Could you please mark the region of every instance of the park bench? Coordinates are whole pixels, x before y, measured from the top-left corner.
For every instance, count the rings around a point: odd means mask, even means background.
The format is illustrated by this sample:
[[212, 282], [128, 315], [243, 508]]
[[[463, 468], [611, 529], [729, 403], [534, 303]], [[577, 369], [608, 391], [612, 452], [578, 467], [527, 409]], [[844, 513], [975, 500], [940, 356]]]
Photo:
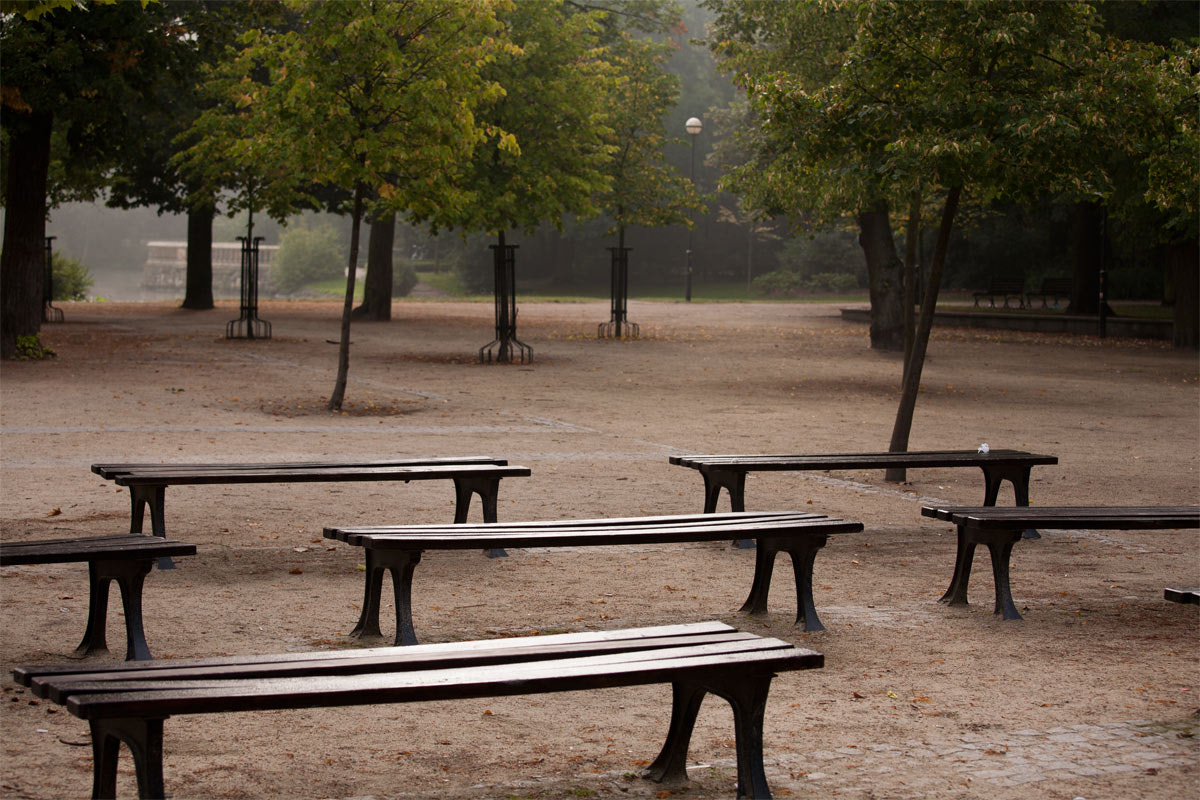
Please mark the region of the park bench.
[[1026, 293], [1031, 306], [1034, 298], [1040, 297], [1042, 301], [1042, 308], [1047, 308], [1047, 299], [1053, 299], [1053, 305], [1057, 306], [1062, 299], [1069, 298], [1072, 288], [1072, 279], [1068, 277], [1048, 277], [1043, 279], [1039, 291]]
[[142, 596], [144, 579], [158, 558], [196, 554], [196, 545], [139, 534], [113, 536], [0, 543], [0, 566], [63, 563], [87, 561], [89, 574], [89, 614], [84, 636], [73, 655], [80, 658], [97, 653], [107, 653], [106, 627], [110, 581], [117, 581], [123, 601], [127, 639], [126, 660], [148, 660], [152, 658], [145, 640], [142, 615]]
[[732, 537], [753, 538], [758, 542], [754, 575], [750, 595], [740, 610], [753, 614], [764, 614], [776, 553], [785, 552], [791, 556], [796, 583], [797, 623], [810, 631], [824, 630], [815, 609], [812, 594], [812, 568], [818, 550], [826, 544], [829, 535], [862, 531], [862, 524], [811, 513], [789, 512], [765, 512], [507, 523], [446, 526], [427, 525], [350, 527], [326, 527], [323, 536], [364, 548], [366, 556], [364, 600], [358, 621], [350, 636], [379, 636], [379, 607], [384, 569], [391, 572], [397, 620], [395, 645], [417, 643], [412, 619], [411, 590], [413, 572], [425, 550], [524, 547], [568, 547], [716, 541]]
[[16, 668], [14, 680], [90, 723], [93, 754], [93, 798], [115, 797], [120, 742], [125, 742], [132, 752], [140, 798], [164, 798], [163, 723], [171, 715], [318, 708], [510, 696], [660, 684], [672, 685], [672, 710], [664, 746], [642, 775], [654, 781], [685, 781], [688, 744], [703, 698], [708, 692], [726, 699], [733, 708], [738, 772], [738, 797], [771, 797], [764, 772], [762, 735], [766, 701], [772, 677], [779, 672], [823, 667], [824, 655], [777, 640], [744, 633], [718, 622], [387, 648], [173, 660], [105, 668], [75, 666]]
[[[496, 522], [498, 485], [503, 477], [527, 477], [532, 473], [528, 467], [508, 466], [507, 460], [481, 456], [350, 462], [344, 461], [276, 463], [160, 464], [92, 464], [91, 471], [129, 489], [131, 501], [131, 532], [142, 533], [145, 508], [149, 506], [153, 534], [165, 537], [164, 501], [166, 486], [174, 485], [365, 481], [399, 481], [453, 479], [456, 495], [455, 522], [466, 522], [472, 493], [480, 496], [484, 522]], [[170, 568], [169, 561], [159, 563], [160, 568]]]
[[997, 276], [990, 279], [987, 289], [973, 292], [974, 305], [977, 307], [981, 298], [988, 298], [990, 307], [995, 307], [995, 301], [997, 297], [1002, 298], [1004, 308], [1009, 308], [1009, 299], [1014, 297], [1018, 300], [1020, 309], [1026, 307], [1024, 288], [1024, 277]]
[[1200, 587], [1184, 589], [1168, 587], [1164, 589], [1164, 599], [1174, 602], [1185, 604], [1200, 605]]
[[1012, 600], [1009, 578], [1009, 566], [1012, 548], [1021, 538], [1021, 531], [1029, 526], [1047, 529], [1073, 529], [1138, 530], [1200, 528], [1200, 507], [1123, 507], [1101, 506], [1018, 508], [926, 506], [922, 510], [922, 515], [954, 523], [957, 528], [957, 544], [956, 561], [950, 587], [939, 601], [952, 605], [966, 605], [968, 585], [975, 548], [980, 544], [987, 546], [991, 556], [995, 588], [994, 613], [1001, 614], [1006, 621], [1022, 619]]
[[[715, 511], [721, 488], [728, 492], [731, 511], [744, 511], [745, 484], [747, 473], [754, 471], [792, 471], [966, 467], [979, 467], [983, 472], [985, 483], [984, 505], [995, 505], [1001, 483], [1007, 479], [1013, 486], [1016, 506], [1029, 506], [1029, 477], [1032, 466], [1058, 464], [1056, 456], [1034, 454], [1022, 451], [993, 449], [985, 453], [973, 450], [836, 454], [694, 455], [669, 457], [669, 463], [699, 470], [704, 482], [704, 511], [709, 514]], [[1036, 538], [1036, 531], [1027, 532], [1028, 538]], [[737, 542], [737, 546], [747, 546], [745, 542]]]

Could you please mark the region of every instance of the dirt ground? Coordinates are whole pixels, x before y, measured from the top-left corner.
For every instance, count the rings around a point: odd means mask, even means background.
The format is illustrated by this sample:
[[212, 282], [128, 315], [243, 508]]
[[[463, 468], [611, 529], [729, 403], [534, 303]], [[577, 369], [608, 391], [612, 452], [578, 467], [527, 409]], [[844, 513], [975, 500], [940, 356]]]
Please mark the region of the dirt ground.
[[[899, 359], [869, 350], [866, 326], [841, 320], [836, 305], [630, 303], [639, 341], [596, 340], [608, 304], [520, 304], [519, 335], [535, 352], [532, 364], [480, 365], [476, 353], [492, 336], [492, 305], [448, 302], [397, 303], [392, 322], [355, 324], [346, 408], [340, 415], [323, 410], [335, 378], [339, 304], [264, 302], [260, 315], [274, 325], [271, 340], [225, 340], [236, 305], [195, 313], [167, 304], [63, 304], [67, 322], [42, 328], [58, 359], [41, 363], [5, 362], [0, 379], [0, 533], [5, 541], [128, 531], [129, 495], [88, 471], [95, 462], [257, 461], [489, 454], [532, 468], [532, 476], [500, 483], [501, 521], [699, 512], [703, 504], [699, 474], [668, 464], [668, 455], [692, 452], [858, 452], [886, 450], [898, 399]], [[922, 502], [979, 503], [984, 489], [977, 470], [910, 470], [907, 484], [886, 483], [879, 472], [760, 473], [747, 481], [747, 508], [812, 510], [864, 522], [865, 532], [835, 537], [815, 561], [815, 602], [828, 631], [808, 634], [794, 626], [795, 600], [786, 563], [779, 564], [768, 617], [751, 619], [736, 613], [749, 588], [754, 554], [724, 544], [514, 551], [504, 560], [477, 553], [426, 553], [416, 573], [413, 598], [416, 632], [427, 643], [716, 619], [825, 653], [825, 669], [783, 674], [773, 682], [764, 731], [767, 774], [776, 797], [919, 798], [1200, 798], [1200, 609], [1163, 601], [1163, 587], [1200, 585], [1200, 548], [1195, 531], [1113, 532], [1051, 531], [1014, 549], [1012, 588], [1023, 622], [994, 617], [989, 556], [977, 553], [968, 609], [939, 605], [954, 562], [954, 530], [919, 515]], [[662, 745], [671, 693], [663, 687], [348, 709], [183, 716], [166, 721], [165, 779], [173, 798], [730, 797], [736, 771], [729, 706], [710, 697], [692, 738], [688, 785], [662, 786], [635, 777]], [[1145, 341], [942, 329], [934, 333], [910, 444], [911, 449], [1014, 448], [1057, 455], [1060, 464], [1033, 470], [1033, 504], [1194, 504], [1200, 501], [1200, 366], [1196, 354]], [[362, 597], [361, 551], [320, 538], [324, 525], [448, 522], [454, 506], [449, 482], [171, 487], [166, 498], [167, 535], [198, 544], [199, 553], [147, 578], [145, 594], [146, 637], [157, 658], [359, 647], [349, 636]], [[16, 798], [83, 797], [91, 790], [87, 725], [49, 702], [37, 702], [5, 676], [0, 697], [0, 796]], [[0, 575], [2, 668], [65, 661], [82, 635], [87, 607], [86, 569], [69, 565], [6, 567]], [[108, 664], [125, 653], [119, 598], [110, 605]], [[131, 766], [124, 762], [118, 794], [135, 796]]]

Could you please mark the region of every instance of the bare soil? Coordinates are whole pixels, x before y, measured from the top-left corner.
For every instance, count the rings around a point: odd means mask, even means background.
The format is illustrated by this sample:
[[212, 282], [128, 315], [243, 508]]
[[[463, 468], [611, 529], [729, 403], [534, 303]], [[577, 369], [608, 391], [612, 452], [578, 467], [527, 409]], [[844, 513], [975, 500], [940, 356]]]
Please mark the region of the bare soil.
[[[110, 534], [128, 530], [129, 495], [88, 470], [104, 461], [253, 461], [489, 454], [531, 467], [533, 476], [501, 483], [501, 521], [699, 512], [701, 478], [666, 459], [687, 452], [861, 452], [887, 449], [898, 398], [900, 359], [869, 350], [866, 326], [842, 321], [835, 305], [630, 303], [639, 341], [596, 340], [608, 304], [520, 304], [519, 335], [535, 352], [531, 364], [481, 365], [476, 351], [492, 338], [492, 305], [435, 301], [398, 303], [391, 323], [355, 323], [347, 403], [341, 414], [324, 410], [336, 372], [339, 304], [264, 302], [260, 315], [274, 325], [271, 340], [225, 340], [236, 305], [195, 313], [166, 304], [63, 304], [67, 322], [42, 328], [55, 361], [4, 363], [0, 388], [0, 533], [4, 540]], [[878, 472], [763, 473], [747, 481], [748, 508], [812, 510], [864, 522], [864, 533], [836, 537], [816, 558], [816, 603], [828, 631], [808, 634], [794, 626], [795, 603], [785, 563], [777, 573], [769, 616], [751, 619], [736, 613], [749, 588], [754, 554], [724, 544], [518, 551], [491, 561], [479, 553], [427, 553], [416, 573], [413, 608], [419, 637], [434, 642], [718, 619], [825, 653], [825, 669], [779, 675], [772, 688], [764, 733], [767, 771], [775, 796], [874, 798], [1195, 798], [1200, 774], [1200, 610], [1164, 601], [1163, 587], [1200, 586], [1197, 532], [1048, 531], [1014, 549], [1012, 587], [1023, 621], [993, 616], [989, 556], [978, 553], [967, 609], [939, 605], [954, 562], [954, 530], [920, 515], [922, 502], [979, 503], [984, 489], [978, 471], [910, 470], [907, 484], [887, 483]], [[174, 798], [728, 797], [735, 787], [731, 715], [719, 698], [707, 701], [693, 736], [689, 784], [665, 787], [635, 777], [661, 746], [671, 705], [666, 686], [640, 689], [381, 707], [178, 717], [166, 722], [166, 783]], [[1059, 465], [1033, 471], [1033, 504], [1192, 504], [1200, 502], [1200, 368], [1196, 355], [1146, 341], [947, 329], [935, 331], [911, 439], [911, 449], [1014, 448], [1058, 455]], [[454, 496], [447, 482], [172, 487], [166, 494], [167, 534], [199, 545], [199, 553], [147, 578], [145, 599], [147, 640], [157, 658], [359, 647], [348, 635], [361, 603], [361, 551], [320, 538], [323, 525], [447, 522]], [[87, 724], [5, 680], [0, 697], [0, 795], [17, 799], [87, 796], [92, 768]], [[86, 569], [70, 564], [5, 568], [0, 575], [0, 668], [65, 661], [82, 635], [87, 605]], [[125, 653], [119, 599], [110, 601], [108, 664]], [[132, 771], [125, 765], [118, 793], [134, 796]]]

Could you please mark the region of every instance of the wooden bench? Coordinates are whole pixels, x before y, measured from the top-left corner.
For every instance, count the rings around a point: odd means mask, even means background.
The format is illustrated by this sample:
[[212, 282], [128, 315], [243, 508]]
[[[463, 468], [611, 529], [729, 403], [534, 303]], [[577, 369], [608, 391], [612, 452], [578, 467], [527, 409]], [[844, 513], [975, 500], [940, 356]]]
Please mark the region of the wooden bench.
[[[504, 477], [527, 477], [532, 473], [528, 467], [508, 466], [507, 460], [482, 456], [351, 462], [345, 461], [278, 463], [158, 464], [92, 464], [91, 471], [129, 489], [131, 501], [131, 532], [142, 533], [145, 508], [149, 506], [153, 534], [165, 537], [164, 499], [166, 486], [175, 485], [365, 481], [399, 481], [453, 479], [456, 495], [455, 522], [466, 522], [472, 493], [480, 495], [484, 522], [496, 522], [498, 483]], [[170, 561], [159, 563], [160, 568], [170, 568]]]
[[100, 669], [78, 666], [15, 669], [14, 678], [37, 696], [55, 701], [89, 723], [93, 749], [93, 798], [115, 797], [119, 744], [125, 741], [133, 755], [140, 798], [164, 798], [163, 723], [171, 715], [336, 707], [522, 695], [657, 684], [672, 684], [672, 710], [664, 746], [642, 775], [654, 781], [686, 781], [686, 759], [692, 728], [707, 692], [725, 698], [733, 708], [738, 772], [738, 797], [770, 798], [763, 765], [762, 736], [768, 690], [774, 673], [823, 667], [823, 655], [777, 640], [740, 632], [718, 622], [405, 647], [164, 661]]
[[978, 308], [980, 298], [985, 298], [989, 299], [989, 307], [995, 307], [995, 300], [998, 296], [1003, 299], [1003, 308], [1009, 308], [1009, 299], [1014, 297], [1018, 300], [1020, 309], [1026, 307], [1024, 287], [1024, 277], [1013, 277], [1001, 276], [991, 278], [987, 289], [973, 292], [974, 304]]
[[142, 596], [144, 579], [158, 558], [196, 554], [196, 545], [138, 534], [99, 537], [0, 543], [0, 566], [80, 562], [87, 561], [89, 576], [89, 614], [84, 636], [74, 655], [81, 658], [96, 653], [107, 653], [106, 627], [110, 581], [117, 581], [123, 601], [127, 639], [126, 660], [148, 660], [152, 658], [145, 640], [142, 615]]
[[1012, 548], [1021, 538], [1021, 531], [1029, 526], [1047, 529], [1108, 529], [1133, 530], [1200, 528], [1200, 507], [1121, 507], [1099, 506], [1022, 508], [968, 507], [927, 507], [922, 508], [922, 515], [951, 522], [957, 526], [957, 544], [956, 561], [950, 587], [939, 601], [952, 605], [966, 605], [968, 585], [975, 548], [980, 544], [987, 546], [991, 556], [995, 587], [995, 612], [1007, 620], [1022, 619], [1012, 600], [1009, 579], [1009, 565]]
[[1164, 589], [1164, 599], [1174, 602], [1184, 604], [1200, 605], [1200, 587], [1184, 589], [1168, 587]]
[[[793, 471], [962, 467], [979, 467], [983, 472], [985, 483], [984, 505], [995, 505], [1002, 482], [1006, 480], [1013, 485], [1016, 506], [1029, 506], [1029, 477], [1032, 466], [1058, 464], [1058, 457], [1013, 450], [994, 450], [984, 453], [973, 450], [951, 451], [934, 451], [840, 454], [695, 455], [669, 457], [669, 463], [699, 470], [704, 482], [704, 512], [711, 513], [715, 511], [721, 488], [728, 492], [731, 511], [744, 511], [745, 480], [748, 473], [754, 471]], [[1036, 531], [1030, 530], [1027, 538], [1036, 538]], [[746, 542], [739, 542], [737, 546], [746, 546]]]
[[1043, 279], [1039, 290], [1035, 292], [1028, 292], [1027, 297], [1031, 306], [1034, 298], [1040, 297], [1042, 301], [1042, 308], [1047, 308], [1047, 298], [1053, 299], [1055, 306], [1059, 305], [1061, 300], [1070, 297], [1073, 282], [1071, 277], [1048, 277]]
[[359, 619], [350, 636], [379, 636], [379, 607], [384, 569], [391, 571], [397, 619], [395, 644], [416, 644], [411, 607], [412, 575], [424, 551], [519, 547], [568, 547], [716, 541], [731, 538], [754, 538], [758, 544], [751, 594], [740, 609], [751, 614], [764, 614], [776, 553], [785, 552], [791, 556], [796, 583], [798, 624], [810, 631], [825, 630], [816, 613], [812, 595], [812, 568], [817, 552], [832, 534], [860, 532], [863, 524], [811, 513], [789, 512], [766, 512], [508, 523], [478, 525], [326, 527], [323, 536], [365, 548], [366, 560], [364, 599]]

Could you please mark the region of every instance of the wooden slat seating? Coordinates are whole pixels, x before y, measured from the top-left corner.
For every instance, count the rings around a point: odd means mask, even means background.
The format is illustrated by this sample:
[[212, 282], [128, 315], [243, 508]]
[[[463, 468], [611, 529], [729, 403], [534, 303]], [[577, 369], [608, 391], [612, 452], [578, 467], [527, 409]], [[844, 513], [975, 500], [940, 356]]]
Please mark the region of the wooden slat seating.
[[1020, 309], [1026, 307], [1023, 276], [995, 276], [990, 279], [987, 289], [973, 292], [974, 306], [978, 307], [980, 299], [985, 298], [989, 299], [989, 307], [995, 307], [995, 301], [997, 297], [1003, 299], [1003, 308], [1009, 308], [1009, 299], [1014, 297], [1018, 300]]
[[81, 657], [107, 652], [106, 625], [110, 582], [115, 580], [121, 592], [127, 637], [126, 660], [151, 660], [144, 632], [142, 612], [142, 600], [144, 579], [159, 558], [196, 554], [196, 545], [140, 534], [124, 534], [113, 536], [0, 543], [0, 566], [82, 562], [87, 561], [89, 577], [89, 614], [84, 636], [73, 655]]
[[[370, 461], [323, 461], [274, 463], [92, 464], [91, 471], [130, 490], [131, 506], [130, 532], [142, 533], [145, 508], [149, 506], [153, 534], [166, 536], [164, 508], [166, 486], [177, 485], [369, 481], [400, 481], [450, 479], [454, 481], [456, 500], [454, 522], [466, 522], [472, 493], [480, 496], [484, 522], [496, 522], [498, 487], [501, 478], [530, 476], [530, 468], [509, 465], [506, 459], [482, 456]], [[170, 568], [169, 562], [162, 562], [159, 568]]]
[[[716, 510], [721, 489], [726, 489], [732, 511], [745, 511], [745, 483], [748, 472], [767, 471], [812, 471], [915, 468], [977, 467], [982, 470], [985, 481], [984, 505], [995, 505], [1003, 481], [1009, 481], [1013, 487], [1016, 506], [1029, 506], [1029, 474], [1033, 466], [1058, 464], [1057, 456], [1036, 454], [1015, 450], [993, 449], [986, 453], [970, 450], [816, 454], [722, 454], [670, 456], [668, 463], [699, 470], [704, 482], [704, 511], [709, 514]], [[1036, 538], [1037, 532], [1030, 530], [1027, 537]], [[746, 546], [747, 542], [738, 542], [738, 546]]]
[[862, 531], [862, 524], [811, 513], [791, 512], [763, 512], [530, 522], [507, 522], [487, 525], [326, 527], [323, 536], [365, 548], [366, 560], [364, 600], [352, 637], [380, 636], [379, 621], [380, 597], [384, 570], [391, 571], [397, 619], [395, 644], [416, 644], [410, 598], [413, 573], [424, 551], [519, 547], [568, 547], [717, 541], [729, 538], [754, 538], [758, 543], [751, 593], [740, 610], [753, 614], [766, 614], [769, 588], [776, 554], [783, 551], [791, 555], [797, 595], [797, 624], [810, 631], [824, 630], [812, 598], [812, 569], [816, 555], [830, 535]]
[[1190, 588], [1174, 588], [1168, 587], [1164, 589], [1164, 599], [1174, 602], [1183, 604], [1200, 605], [1200, 587]]
[[664, 746], [642, 775], [658, 782], [686, 780], [686, 758], [692, 731], [704, 696], [710, 692], [727, 700], [733, 708], [738, 771], [737, 797], [771, 797], [763, 766], [763, 731], [766, 701], [772, 677], [779, 672], [823, 667], [823, 655], [777, 639], [762, 638], [717, 622], [403, 647], [165, 661], [104, 668], [83, 666], [25, 667], [14, 670], [14, 678], [38, 696], [58, 703], [90, 724], [93, 750], [93, 798], [115, 797], [118, 753], [121, 741], [132, 751], [140, 798], [164, 798], [163, 722], [172, 715], [352, 706], [508, 696], [657, 684], [672, 685], [672, 710]]
[[1007, 620], [1023, 619], [1012, 600], [1009, 578], [1009, 566], [1013, 546], [1020, 540], [1022, 529], [1034, 526], [1044, 529], [1067, 529], [1142, 530], [1200, 528], [1200, 507], [1182, 506], [1172, 507], [1088, 506], [1019, 508], [925, 506], [921, 512], [925, 516], [951, 522], [957, 526], [957, 544], [956, 561], [950, 586], [940, 601], [952, 605], [967, 605], [967, 591], [975, 548], [981, 544], [988, 547], [991, 557], [995, 587], [995, 612]]
[[1070, 297], [1073, 282], [1071, 277], [1047, 277], [1042, 280], [1039, 290], [1026, 293], [1030, 306], [1035, 298], [1042, 298], [1042, 308], [1048, 308], [1048, 299], [1052, 299], [1055, 306], [1059, 305], [1060, 301]]

